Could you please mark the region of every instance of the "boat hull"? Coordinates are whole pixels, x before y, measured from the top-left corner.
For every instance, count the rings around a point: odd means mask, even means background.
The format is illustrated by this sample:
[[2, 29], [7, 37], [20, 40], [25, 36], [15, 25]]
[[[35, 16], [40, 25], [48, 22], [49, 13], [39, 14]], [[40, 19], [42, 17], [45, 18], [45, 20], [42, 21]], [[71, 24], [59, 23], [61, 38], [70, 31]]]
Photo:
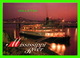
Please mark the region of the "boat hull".
[[35, 42], [43, 42], [54, 43], [52, 42], [56, 43], [67, 44], [71, 44], [69, 43], [70, 41], [70, 36], [60, 37], [49, 37], [41, 36], [37, 36], [29, 34], [20, 33], [20, 36], [23, 37], [30, 39], [33, 39], [37, 41]]

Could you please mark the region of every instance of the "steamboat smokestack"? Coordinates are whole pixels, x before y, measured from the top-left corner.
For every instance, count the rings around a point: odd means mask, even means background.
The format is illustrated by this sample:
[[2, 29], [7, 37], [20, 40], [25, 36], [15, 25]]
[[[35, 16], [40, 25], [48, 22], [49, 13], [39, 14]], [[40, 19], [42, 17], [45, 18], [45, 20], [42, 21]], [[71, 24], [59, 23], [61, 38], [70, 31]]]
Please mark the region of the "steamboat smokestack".
[[49, 24], [49, 17], [46, 17], [46, 25]]

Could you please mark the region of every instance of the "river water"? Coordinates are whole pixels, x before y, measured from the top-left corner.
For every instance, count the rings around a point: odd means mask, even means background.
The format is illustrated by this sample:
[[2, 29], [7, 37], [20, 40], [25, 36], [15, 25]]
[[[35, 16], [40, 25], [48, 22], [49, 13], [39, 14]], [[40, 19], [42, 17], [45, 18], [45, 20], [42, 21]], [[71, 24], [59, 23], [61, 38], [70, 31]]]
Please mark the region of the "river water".
[[77, 28], [68, 28], [68, 32], [71, 38], [70, 39], [70, 46], [66, 47], [65, 53], [63, 54], [68, 55], [77, 55], [77, 42], [78, 38], [77, 37]]

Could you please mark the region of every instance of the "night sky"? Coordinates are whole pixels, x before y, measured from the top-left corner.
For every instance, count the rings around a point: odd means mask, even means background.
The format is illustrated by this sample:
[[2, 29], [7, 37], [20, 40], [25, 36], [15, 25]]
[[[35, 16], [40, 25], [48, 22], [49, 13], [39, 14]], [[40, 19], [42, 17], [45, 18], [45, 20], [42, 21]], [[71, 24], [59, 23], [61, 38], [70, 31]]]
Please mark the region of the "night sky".
[[[77, 20], [77, 3], [4, 3], [3, 6], [3, 19], [10, 19], [14, 18], [21, 17], [28, 19], [35, 20], [44, 20], [47, 15], [48, 12], [48, 17], [53, 18], [51, 19], [58, 18], [62, 18], [67, 21], [70, 21]], [[36, 12], [20, 12], [17, 10], [30, 10], [28, 9], [35, 10], [39, 10]]]

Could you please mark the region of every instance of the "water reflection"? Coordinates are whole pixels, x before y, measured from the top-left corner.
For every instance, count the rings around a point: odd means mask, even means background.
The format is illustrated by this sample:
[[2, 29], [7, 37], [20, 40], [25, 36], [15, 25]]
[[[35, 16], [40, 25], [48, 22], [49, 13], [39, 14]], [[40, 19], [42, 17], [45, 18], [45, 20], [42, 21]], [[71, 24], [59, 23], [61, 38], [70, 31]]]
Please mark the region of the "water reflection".
[[63, 44], [59, 44], [54, 43], [50, 44], [50, 45], [49, 49], [54, 52], [60, 55], [64, 55], [65, 49], [66, 51], [66, 46]]
[[67, 31], [67, 35], [71, 36], [70, 35], [70, 29], [68, 27]]
[[[59, 43], [55, 43], [57, 42], [51, 44], [49, 49], [55, 52], [60, 55], [76, 55], [77, 53], [77, 28], [68, 28], [67, 31], [67, 33], [70, 37], [70, 42], [69, 40], [70, 45], [63, 44]], [[68, 44], [68, 43], [67, 42], [67, 44]]]
[[70, 36], [70, 46], [67, 47], [65, 53], [65, 55], [76, 55], [77, 53], [77, 28], [69, 28], [68, 27], [67, 32]]
[[53, 42], [50, 46], [50, 50], [51, 50], [55, 51], [56, 49], [56, 44], [54, 43]]
[[62, 51], [61, 49], [62, 55], [63, 55], [66, 49], [66, 47], [63, 43], [62, 47]]
[[75, 30], [75, 35], [74, 33], [75, 38], [74, 38], [76, 43], [77, 39], [77, 27]]
[[60, 53], [61, 49], [62, 46], [59, 44], [57, 44], [57, 46], [56, 50], [57, 48], [56, 52], [59, 53]]

